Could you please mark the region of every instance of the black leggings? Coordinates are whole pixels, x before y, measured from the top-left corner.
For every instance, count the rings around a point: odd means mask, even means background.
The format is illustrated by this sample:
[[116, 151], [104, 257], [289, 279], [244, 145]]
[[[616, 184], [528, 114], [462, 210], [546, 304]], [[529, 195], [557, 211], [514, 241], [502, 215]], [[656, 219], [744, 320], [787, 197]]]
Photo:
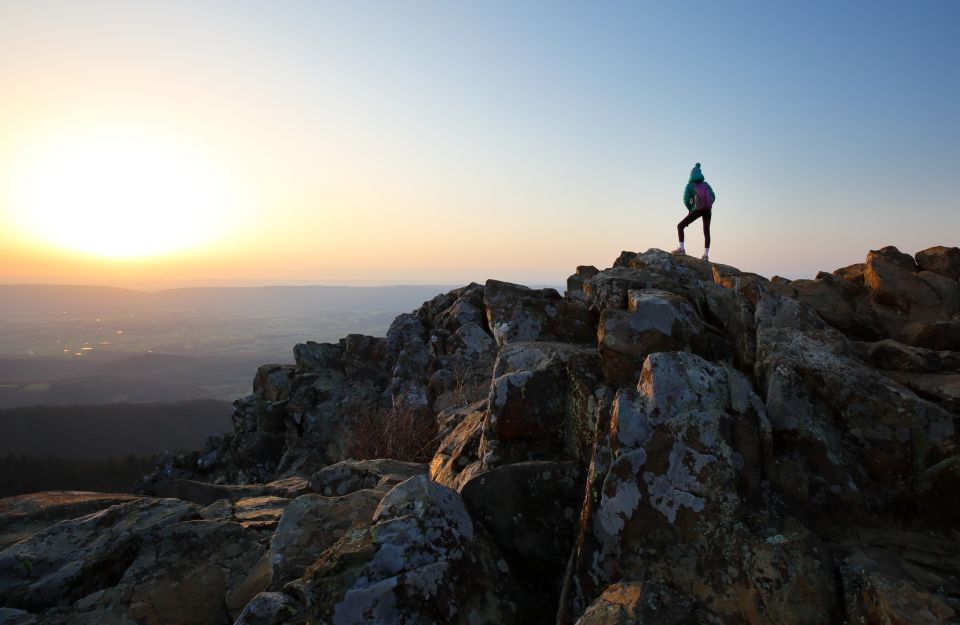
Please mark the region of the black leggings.
[[698, 218], [703, 217], [703, 229], [706, 249], [710, 247], [710, 232], [711, 210], [702, 210], [698, 209], [690, 212], [677, 226], [680, 243], [684, 243], [684, 228], [689, 225]]

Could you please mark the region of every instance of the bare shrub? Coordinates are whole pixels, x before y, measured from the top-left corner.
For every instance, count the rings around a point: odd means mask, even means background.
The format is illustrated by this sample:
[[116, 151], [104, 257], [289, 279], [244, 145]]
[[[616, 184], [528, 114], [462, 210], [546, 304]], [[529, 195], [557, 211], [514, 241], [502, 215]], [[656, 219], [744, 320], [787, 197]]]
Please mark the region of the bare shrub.
[[436, 410], [441, 411], [468, 405], [487, 398], [491, 381], [492, 362], [470, 363], [464, 364], [456, 359], [449, 370], [452, 374], [452, 379], [442, 387], [433, 390], [436, 395], [433, 406]]
[[488, 368], [477, 367], [470, 365], [464, 367], [458, 364], [454, 368], [456, 380], [455, 385], [455, 394], [457, 405], [461, 406], [470, 404], [480, 400], [486, 398], [490, 384]]
[[412, 462], [430, 462], [439, 445], [439, 436], [436, 422], [433, 416], [404, 405], [357, 412], [347, 423], [344, 450], [346, 456], [357, 460], [387, 458]]

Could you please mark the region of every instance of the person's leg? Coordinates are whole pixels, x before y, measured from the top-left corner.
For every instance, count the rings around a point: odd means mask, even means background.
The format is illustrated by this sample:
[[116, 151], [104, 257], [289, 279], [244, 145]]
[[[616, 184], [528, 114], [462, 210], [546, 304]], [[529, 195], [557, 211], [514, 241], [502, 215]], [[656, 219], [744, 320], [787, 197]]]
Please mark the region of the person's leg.
[[711, 242], [710, 231], [711, 218], [712, 216], [711, 211], [704, 211], [702, 216], [704, 237], [705, 242], [704, 245], [705, 248], [703, 258], [706, 259], [709, 255], [709, 250]]
[[677, 225], [678, 235], [680, 245], [678, 249], [673, 251], [676, 253], [684, 253], [684, 228], [697, 219], [702, 211], [696, 210], [694, 211], [690, 211], [686, 217]]
[[686, 217], [682, 221], [678, 223], [677, 227], [678, 231], [678, 235], [680, 243], [684, 243], [684, 229], [699, 217], [702, 211], [696, 210], [694, 211], [690, 211]]

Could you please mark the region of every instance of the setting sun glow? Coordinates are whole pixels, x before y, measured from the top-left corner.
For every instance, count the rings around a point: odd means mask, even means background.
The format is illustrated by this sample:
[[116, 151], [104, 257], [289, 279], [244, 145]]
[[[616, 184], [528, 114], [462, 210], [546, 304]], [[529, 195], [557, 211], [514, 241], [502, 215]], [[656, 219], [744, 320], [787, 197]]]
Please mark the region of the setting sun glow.
[[194, 146], [157, 135], [112, 131], [99, 131], [61, 136], [32, 145], [20, 153], [5, 174], [6, 204], [23, 233], [53, 246], [107, 258], [128, 259], [162, 255], [193, 248], [211, 240], [228, 225], [230, 216], [237, 208], [238, 195], [235, 183], [211, 157]]

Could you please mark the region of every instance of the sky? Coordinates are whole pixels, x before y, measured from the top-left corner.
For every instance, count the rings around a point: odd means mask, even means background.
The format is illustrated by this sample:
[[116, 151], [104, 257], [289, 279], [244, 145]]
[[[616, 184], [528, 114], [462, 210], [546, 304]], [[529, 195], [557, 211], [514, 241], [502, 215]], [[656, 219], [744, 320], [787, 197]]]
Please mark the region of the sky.
[[[868, 250], [891, 244], [911, 253], [933, 245], [957, 245], [960, 231], [960, 118], [960, 47], [955, 44], [960, 2], [510, 2], [281, 2], [0, 0], [0, 283], [97, 283], [142, 288], [205, 284], [460, 283], [496, 278], [524, 283], [560, 283], [580, 264], [608, 267], [621, 251], [675, 248], [683, 187], [695, 161], [718, 194], [712, 222], [712, 260], [767, 275], [803, 277], [863, 260]], [[702, 240], [698, 221], [687, 230], [688, 251], [700, 255]]]

